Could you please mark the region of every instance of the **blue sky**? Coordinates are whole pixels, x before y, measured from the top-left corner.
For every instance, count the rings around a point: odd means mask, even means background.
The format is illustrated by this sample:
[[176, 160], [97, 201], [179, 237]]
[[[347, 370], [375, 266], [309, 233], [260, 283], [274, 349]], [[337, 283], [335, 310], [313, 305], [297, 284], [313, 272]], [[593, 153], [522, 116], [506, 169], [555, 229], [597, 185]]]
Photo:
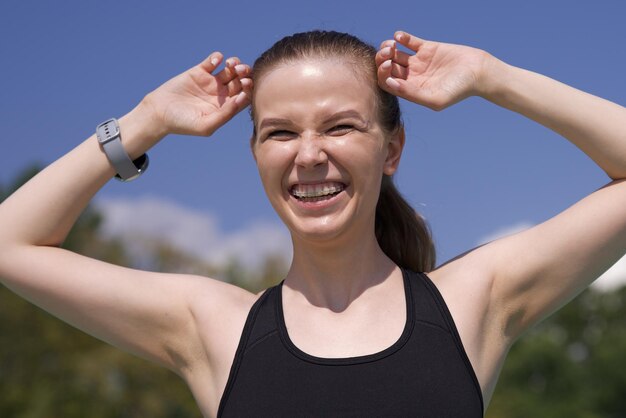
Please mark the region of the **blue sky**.
[[[250, 63], [275, 41], [290, 33], [318, 28], [351, 32], [376, 45], [400, 28], [427, 39], [471, 45], [486, 50], [509, 63], [530, 69], [616, 102], [626, 104], [625, 2], [619, 1], [474, 1], [314, 1], [248, 1], [226, 2], [199, 1], [101, 2], [77, 1], [51, 2], [23, 0], [0, 3], [0, 120], [3, 131], [0, 140], [0, 183], [5, 183], [22, 168], [33, 162], [48, 164], [90, 135], [100, 121], [125, 114], [154, 88], [218, 50]], [[545, 128], [483, 100], [474, 97], [439, 113], [403, 101], [408, 140], [396, 183], [408, 199], [430, 222], [442, 261], [468, 249], [500, 231], [545, 221], [609, 180], [595, 164], [565, 140]], [[169, 137], [150, 152], [151, 168], [139, 181], [126, 184], [111, 181], [96, 197], [104, 206], [116, 202], [166, 202], [182, 214], [205, 215], [218, 235], [229, 239], [254, 227], [283, 228], [265, 197], [247, 144], [251, 129], [247, 113], [242, 113], [211, 138]], [[255, 251], [249, 244], [238, 247], [242, 251]]]

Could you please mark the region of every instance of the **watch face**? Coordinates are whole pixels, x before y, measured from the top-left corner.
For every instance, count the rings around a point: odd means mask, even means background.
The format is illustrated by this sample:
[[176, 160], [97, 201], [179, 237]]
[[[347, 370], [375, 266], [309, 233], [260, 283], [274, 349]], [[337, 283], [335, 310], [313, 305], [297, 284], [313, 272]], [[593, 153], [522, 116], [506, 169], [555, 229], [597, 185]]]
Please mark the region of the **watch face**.
[[125, 182], [131, 181], [139, 177], [148, 167], [149, 163], [149, 159], [147, 154], [143, 154], [143, 155], [134, 160], [133, 163], [137, 169], [137, 173], [132, 176], [127, 178], [123, 178], [117, 173], [114, 178], [120, 181]]
[[115, 119], [110, 119], [97, 126], [96, 132], [99, 143], [103, 144], [119, 136], [120, 131], [119, 129], [119, 125]]

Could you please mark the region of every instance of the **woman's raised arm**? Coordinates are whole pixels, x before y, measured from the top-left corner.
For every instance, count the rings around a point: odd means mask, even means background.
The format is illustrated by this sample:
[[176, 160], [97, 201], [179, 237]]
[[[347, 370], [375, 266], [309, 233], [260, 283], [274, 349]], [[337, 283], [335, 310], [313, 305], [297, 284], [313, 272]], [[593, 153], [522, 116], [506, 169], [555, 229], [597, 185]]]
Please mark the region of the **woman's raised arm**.
[[[539, 74], [509, 65], [480, 50], [464, 46], [427, 41], [403, 32], [396, 32], [394, 40], [384, 41], [376, 58], [379, 69], [379, 84], [387, 91], [439, 111], [471, 95], [478, 95], [498, 105], [519, 113], [561, 134], [589, 156], [605, 171], [612, 181], [556, 216], [530, 229], [480, 247], [467, 255], [481, 270], [491, 289], [490, 303], [506, 338], [512, 341], [525, 330], [564, 304], [586, 287], [626, 253], [626, 108], [578, 90]], [[413, 51], [406, 53], [397, 49], [398, 43]]]
[[[71, 324], [103, 340], [176, 370], [184, 366], [188, 349], [194, 349], [189, 337], [194, 330], [189, 298], [198, 292], [198, 283], [214, 288], [225, 294], [229, 292], [225, 285], [211, 280], [138, 271], [87, 258], [59, 248], [79, 215], [94, 195], [115, 173], [98, 143], [94, 134], [73, 150], [43, 170], [0, 205], [0, 281], [11, 290]], [[170, 133], [209, 135], [248, 105], [251, 81], [248, 77], [250, 69], [236, 58], [228, 59], [225, 69], [213, 74], [223, 57], [220, 53], [213, 53], [206, 60], [174, 78], [146, 96], [138, 106], [119, 120], [123, 146], [133, 160]]]

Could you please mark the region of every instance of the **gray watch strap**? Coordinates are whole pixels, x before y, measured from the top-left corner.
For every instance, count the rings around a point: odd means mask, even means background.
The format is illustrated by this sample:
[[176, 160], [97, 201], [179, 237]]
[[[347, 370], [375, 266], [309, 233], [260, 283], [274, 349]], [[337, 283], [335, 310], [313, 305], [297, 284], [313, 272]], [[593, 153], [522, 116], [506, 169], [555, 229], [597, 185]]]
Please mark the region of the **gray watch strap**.
[[96, 129], [96, 133], [98, 140], [111, 164], [117, 172], [117, 178], [125, 181], [129, 181], [137, 177], [144, 172], [148, 162], [147, 155], [143, 155], [135, 161], [141, 164], [139, 167], [132, 161], [122, 145], [119, 125], [116, 119], [112, 118], [98, 125]]

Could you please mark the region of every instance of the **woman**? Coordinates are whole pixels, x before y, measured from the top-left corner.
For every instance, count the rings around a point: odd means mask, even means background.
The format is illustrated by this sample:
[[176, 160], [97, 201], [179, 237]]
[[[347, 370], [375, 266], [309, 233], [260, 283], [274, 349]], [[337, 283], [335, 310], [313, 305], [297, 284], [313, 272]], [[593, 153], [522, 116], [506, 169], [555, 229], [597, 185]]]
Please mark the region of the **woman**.
[[[202, 277], [137, 271], [103, 263], [57, 248], [91, 197], [116, 173], [94, 135], [35, 177], [0, 206], [0, 276], [7, 287], [62, 319], [103, 340], [175, 371], [187, 382], [205, 416], [481, 416], [491, 396], [506, 353], [519, 335], [571, 299], [626, 252], [626, 142], [625, 109], [537, 74], [508, 65], [485, 52], [469, 47], [426, 41], [400, 31], [377, 51], [347, 34], [311, 32], [282, 39], [256, 61], [253, 71], [234, 57], [214, 75], [223, 56], [215, 52], [202, 63], [162, 85], [119, 121], [124, 149], [134, 160], [169, 133], [209, 135], [250, 103], [255, 131], [250, 144], [269, 200], [292, 233], [294, 259], [284, 282], [257, 295], [231, 285]], [[526, 116], [562, 134], [592, 158], [613, 181], [555, 217], [528, 230], [478, 247], [436, 268], [428, 229], [396, 192], [390, 179], [398, 166], [405, 138], [396, 95], [438, 111], [474, 94]]]

